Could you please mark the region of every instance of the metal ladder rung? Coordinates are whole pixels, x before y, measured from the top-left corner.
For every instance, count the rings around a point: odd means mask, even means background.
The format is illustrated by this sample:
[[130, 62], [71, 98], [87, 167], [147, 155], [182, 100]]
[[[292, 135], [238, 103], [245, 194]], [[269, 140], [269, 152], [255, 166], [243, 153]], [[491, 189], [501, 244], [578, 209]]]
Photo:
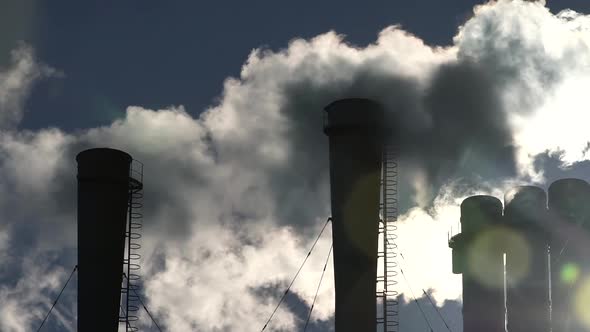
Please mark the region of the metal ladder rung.
[[377, 278], [377, 282], [382, 285], [383, 290], [377, 294], [377, 298], [381, 299], [383, 308], [377, 318], [377, 322], [383, 326], [383, 332], [397, 332], [399, 324], [397, 319], [399, 302], [397, 301], [398, 293], [395, 289], [399, 283], [395, 279], [398, 275], [397, 253], [393, 252], [398, 247], [395, 243], [397, 226], [393, 224], [397, 221], [398, 208], [397, 189], [398, 182], [397, 179], [398, 173], [395, 158], [397, 154], [397, 150], [394, 145], [384, 144], [382, 153], [383, 157], [381, 179], [380, 183], [382, 192], [382, 198], [379, 206], [383, 219], [379, 224], [378, 231], [382, 241], [383, 248], [378, 251], [378, 257], [383, 267], [383, 274]]

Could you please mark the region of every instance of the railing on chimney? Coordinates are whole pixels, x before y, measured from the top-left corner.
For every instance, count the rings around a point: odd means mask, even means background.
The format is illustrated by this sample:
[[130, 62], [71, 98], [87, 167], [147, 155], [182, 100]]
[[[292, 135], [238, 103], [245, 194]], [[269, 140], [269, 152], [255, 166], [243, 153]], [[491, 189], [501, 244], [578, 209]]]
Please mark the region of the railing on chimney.
[[124, 323], [126, 332], [134, 332], [138, 331], [138, 327], [133, 324], [139, 319], [137, 312], [139, 309], [140, 301], [138, 293], [140, 285], [140, 277], [139, 273], [140, 267], [139, 261], [141, 257], [139, 251], [141, 248], [140, 238], [141, 239], [142, 220], [143, 216], [141, 210], [143, 206], [143, 164], [137, 160], [133, 160], [130, 168], [129, 181], [129, 195], [127, 228], [125, 234], [125, 256], [123, 262], [123, 271], [124, 275], [122, 289], [121, 312], [119, 322]]
[[385, 332], [395, 332], [399, 331], [399, 306], [397, 285], [398, 267], [398, 257], [396, 238], [398, 209], [397, 190], [398, 173], [395, 146], [392, 144], [385, 143], [383, 147], [383, 157], [381, 187], [382, 187], [381, 202], [381, 220], [379, 226], [379, 236], [380, 246], [378, 256], [378, 260], [379, 264], [377, 280], [377, 303], [378, 307], [377, 318], [377, 330]]

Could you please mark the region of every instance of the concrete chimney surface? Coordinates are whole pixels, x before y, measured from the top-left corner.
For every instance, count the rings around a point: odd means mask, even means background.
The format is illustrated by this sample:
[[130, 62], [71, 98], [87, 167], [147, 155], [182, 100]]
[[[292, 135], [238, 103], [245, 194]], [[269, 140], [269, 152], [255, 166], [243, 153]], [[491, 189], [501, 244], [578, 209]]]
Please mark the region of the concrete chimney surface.
[[[590, 252], [590, 239], [587, 232], [590, 227], [590, 186], [585, 180], [568, 178], [555, 181], [549, 186], [548, 197], [549, 217], [552, 225], [550, 242], [551, 248], [551, 277], [552, 299], [552, 325], [553, 331], [584, 331], [588, 330], [587, 308], [580, 308], [576, 306], [579, 294], [581, 294], [580, 288], [584, 286], [584, 278], [579, 277], [590, 275], [590, 262], [588, 258], [588, 252]], [[577, 271], [573, 275], [568, 271]]]
[[511, 236], [511, 241], [505, 245], [506, 259], [507, 297], [507, 325], [509, 331], [541, 332], [550, 330], [550, 317], [548, 259], [549, 233], [548, 228], [547, 195], [543, 189], [535, 186], [519, 186], [507, 192], [505, 198], [504, 222], [514, 236]]
[[131, 156], [121, 151], [105, 148], [82, 151], [76, 158], [78, 165], [78, 331], [91, 332], [116, 332], [118, 328], [120, 298], [124, 252], [125, 230], [127, 218], [129, 175]]
[[483, 195], [467, 197], [461, 204], [461, 226], [462, 232], [451, 239], [449, 245], [453, 250], [453, 273], [462, 273], [463, 293], [463, 332], [504, 332], [503, 254], [501, 245], [497, 240], [501, 232], [502, 202], [495, 197]]
[[325, 130], [329, 138], [330, 172], [335, 281], [336, 304], [335, 309], [335, 327], [338, 332], [376, 331], [376, 285], [380, 189], [382, 154], [383, 110], [378, 104], [366, 99], [345, 99], [333, 103], [326, 107], [327, 116]]

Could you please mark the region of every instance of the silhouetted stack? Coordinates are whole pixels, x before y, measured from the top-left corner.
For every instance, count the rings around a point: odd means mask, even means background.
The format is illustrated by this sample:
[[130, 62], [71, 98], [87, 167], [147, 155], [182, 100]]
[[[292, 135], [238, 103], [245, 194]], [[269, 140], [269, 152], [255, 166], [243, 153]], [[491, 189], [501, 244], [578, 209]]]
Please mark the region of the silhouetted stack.
[[502, 218], [502, 202], [495, 197], [482, 195], [466, 198], [461, 205], [461, 222], [462, 232], [452, 238], [449, 244], [453, 251], [453, 273], [462, 274], [463, 284], [463, 332], [499, 332], [505, 330], [504, 326], [504, 298], [503, 251], [500, 243], [496, 242], [496, 234]]
[[551, 219], [553, 225], [551, 243], [551, 274], [552, 296], [552, 312], [553, 332], [574, 332], [590, 330], [589, 322], [583, 323], [583, 318], [588, 319], [588, 299], [584, 299], [581, 307], [576, 307], [577, 296], [587, 297], [589, 295], [579, 291], [585, 278], [587, 283], [589, 271], [588, 266], [590, 249], [587, 229], [590, 225], [589, 221], [590, 215], [590, 185], [585, 181], [578, 179], [562, 179], [552, 183], [548, 190], [549, 198], [548, 202]]
[[508, 312], [507, 319], [508, 331], [537, 332], [548, 332], [550, 327], [549, 314], [549, 296], [548, 251], [549, 237], [547, 227], [547, 200], [545, 192], [542, 188], [531, 186], [516, 187], [505, 195], [505, 203], [504, 220], [506, 224], [515, 234], [511, 238], [513, 242], [522, 241], [522, 243], [505, 243], [506, 261], [507, 295], [506, 303]]
[[336, 304], [335, 309], [335, 327], [338, 332], [376, 331], [376, 284], [380, 187], [382, 156], [383, 116], [383, 110], [378, 104], [366, 99], [343, 99], [326, 106], [327, 118], [325, 133], [329, 136], [330, 152], [330, 172], [334, 258]]
[[[461, 218], [462, 232], [451, 239], [449, 245], [453, 250], [453, 273], [463, 273], [463, 316], [465, 332], [505, 331], [504, 311], [507, 317], [506, 326], [508, 331], [527, 332], [569, 332], [590, 331], [590, 318], [587, 313], [587, 304], [590, 297], [590, 269], [588, 255], [590, 251], [590, 239], [588, 231], [590, 227], [590, 184], [580, 179], [563, 179], [555, 182], [549, 187], [548, 199], [543, 189], [531, 186], [523, 186], [515, 188], [506, 194], [504, 211], [502, 217], [502, 204], [495, 198], [488, 196], [475, 196], [465, 199], [461, 206]], [[500, 258], [506, 254], [505, 266]], [[504, 288], [506, 292], [505, 309], [503, 294]], [[505, 287], [503, 277], [504, 271], [507, 277]]]
[[114, 149], [101, 148], [82, 151], [76, 158], [78, 166], [78, 332], [116, 332], [118, 328], [126, 223], [129, 198], [129, 172], [132, 159], [130, 155]]

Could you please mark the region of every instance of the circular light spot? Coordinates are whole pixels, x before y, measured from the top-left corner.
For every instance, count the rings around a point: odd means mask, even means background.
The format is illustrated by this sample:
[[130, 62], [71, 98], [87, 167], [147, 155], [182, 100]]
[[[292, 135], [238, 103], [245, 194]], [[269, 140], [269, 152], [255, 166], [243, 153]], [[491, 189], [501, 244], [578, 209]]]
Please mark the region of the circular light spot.
[[571, 284], [575, 283], [578, 279], [580, 275], [580, 268], [574, 263], [569, 262], [565, 264], [561, 267], [560, 274], [560, 281], [566, 284]]
[[353, 246], [357, 249], [362, 250], [367, 257], [371, 257], [376, 256], [376, 248], [378, 239], [377, 234], [379, 219], [380, 174], [379, 170], [362, 175], [351, 187], [347, 196], [342, 195], [341, 198], [345, 201], [335, 202], [331, 203], [338, 205], [343, 203], [342, 210], [341, 220], [337, 220], [332, 226], [335, 230], [337, 235], [348, 241], [349, 245]]
[[528, 276], [531, 266], [531, 248], [526, 238], [518, 232], [508, 230], [504, 235], [503, 243], [504, 243], [506, 255], [506, 273], [507, 283], [510, 288], [521, 283], [522, 280]]
[[528, 272], [530, 268], [530, 248], [525, 238], [518, 233], [513, 231], [506, 227], [498, 226], [489, 229], [481, 233], [467, 250], [469, 272], [479, 283], [490, 288], [504, 288], [504, 282], [503, 274], [504, 270], [503, 252], [506, 250], [511, 268], [509, 275], [511, 284], [518, 283]]

